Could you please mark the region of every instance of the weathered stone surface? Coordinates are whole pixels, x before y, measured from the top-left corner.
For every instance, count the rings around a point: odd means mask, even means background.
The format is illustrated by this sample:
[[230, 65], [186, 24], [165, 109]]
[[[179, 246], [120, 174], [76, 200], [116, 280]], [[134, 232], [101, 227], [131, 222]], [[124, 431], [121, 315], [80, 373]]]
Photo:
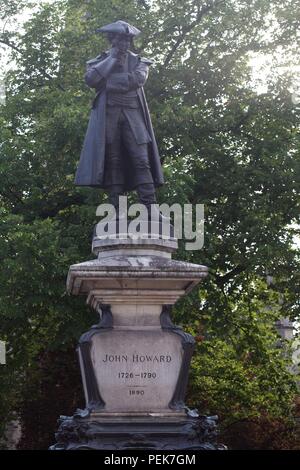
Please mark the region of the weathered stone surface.
[[110, 413], [130, 414], [143, 413], [147, 415], [154, 413], [165, 415], [175, 413], [184, 413], [184, 395], [187, 383], [189, 363], [195, 342], [192, 337], [173, 325], [167, 309], [206, 277], [208, 270], [205, 266], [172, 260], [171, 253], [177, 246], [177, 240], [149, 239], [102, 239], [94, 238], [94, 247], [97, 240], [98, 259], [71, 266], [67, 282], [69, 292], [75, 295], [87, 294], [87, 304], [100, 313], [101, 323], [81, 337], [79, 349], [79, 355], [87, 405], [91, 413], [105, 414]]
[[99, 244], [97, 248], [98, 258], [90, 261], [73, 265], [70, 268], [67, 281], [67, 291], [74, 295], [86, 295], [88, 304], [97, 310], [100, 304], [109, 304], [113, 307], [119, 303], [132, 305], [172, 305], [181, 297], [187, 293], [203, 279], [208, 275], [208, 267], [171, 259], [171, 253], [177, 246], [177, 240], [133, 239], [128, 238], [123, 240], [117, 239], [104, 240], [94, 239]]
[[[129, 249], [132, 255], [136, 249], [140, 251], [144, 249], [151, 250], [162, 253], [167, 253], [169, 257], [171, 257], [171, 253], [176, 251], [178, 247], [178, 242], [176, 238], [172, 237], [163, 237], [159, 235], [154, 236], [148, 233], [142, 234], [137, 237], [129, 236], [128, 233], [121, 234], [119, 233], [116, 235], [101, 237], [95, 235], [92, 242], [92, 252], [96, 255], [102, 257], [105, 253], [106, 250], [123, 249]], [[159, 234], [159, 231], [155, 232]]]
[[105, 403], [105, 412], [143, 412], [147, 413], [156, 412], [170, 412], [169, 404], [173, 396], [178, 379], [183, 355], [182, 345], [179, 337], [161, 330], [146, 328], [132, 331], [127, 329], [109, 331], [100, 335], [95, 335], [92, 340], [91, 353], [92, 361], [101, 397]]
[[139, 316], [138, 305], [135, 312], [131, 312], [129, 306], [115, 306], [114, 315], [109, 305], [102, 306], [100, 323], [94, 326], [80, 338], [78, 350], [82, 376], [86, 399], [86, 408], [90, 414], [95, 415], [119, 414], [128, 415], [143, 414], [147, 416], [154, 413], [165, 416], [179, 413], [184, 414], [185, 408], [184, 399], [188, 377], [189, 366], [195, 342], [193, 337], [172, 323], [170, 316], [170, 307], [151, 306], [148, 311], [145, 305], [144, 310]]
[[102, 239], [95, 237], [93, 243], [93, 252], [98, 255], [97, 259], [70, 266], [67, 284], [68, 293], [75, 295], [86, 295], [88, 304], [100, 314], [100, 322], [80, 337], [78, 352], [86, 401], [86, 410], [77, 410], [73, 418], [64, 418], [57, 436], [59, 443], [52, 448], [59, 449], [202, 449], [212, 449], [217, 448], [205, 440], [212, 422], [207, 418], [194, 420], [194, 414], [187, 414], [184, 400], [187, 384], [189, 367], [195, 342], [193, 337], [172, 323], [170, 316], [171, 306], [208, 275], [208, 267], [172, 260], [171, 255], [177, 247], [177, 239], [135, 239]]
[[98, 258], [93, 260], [73, 265], [70, 268], [67, 280], [67, 289], [70, 294], [77, 295], [87, 295], [91, 290], [100, 289], [109, 289], [122, 290], [127, 288], [144, 289], [150, 288], [167, 289], [181, 289], [180, 296], [191, 289], [208, 274], [208, 268], [204, 266], [190, 263], [172, 260], [171, 253], [177, 249], [177, 239], [164, 240], [160, 239], [133, 239], [129, 237], [125, 239], [118, 239], [110, 238], [102, 240], [97, 238], [93, 239], [93, 251], [98, 254]]

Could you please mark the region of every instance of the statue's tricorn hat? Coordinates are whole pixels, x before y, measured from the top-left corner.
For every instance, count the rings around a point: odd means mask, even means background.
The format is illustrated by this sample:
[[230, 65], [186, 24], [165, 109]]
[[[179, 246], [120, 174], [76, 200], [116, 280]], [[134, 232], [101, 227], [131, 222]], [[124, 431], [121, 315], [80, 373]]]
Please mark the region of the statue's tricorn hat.
[[133, 37], [134, 37], [140, 34], [141, 32], [140, 30], [126, 22], [121, 20], [112, 23], [104, 26], [98, 29], [97, 31], [102, 33], [106, 33], [123, 34]]

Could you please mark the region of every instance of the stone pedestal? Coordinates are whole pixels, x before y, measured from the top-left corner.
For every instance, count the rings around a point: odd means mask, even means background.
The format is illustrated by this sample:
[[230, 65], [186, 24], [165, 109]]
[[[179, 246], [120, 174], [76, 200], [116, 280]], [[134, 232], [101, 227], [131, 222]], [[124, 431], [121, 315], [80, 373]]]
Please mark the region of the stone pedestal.
[[80, 337], [78, 353], [86, 401], [86, 409], [77, 411], [72, 418], [62, 418], [57, 437], [58, 443], [52, 448], [59, 449], [83, 448], [100, 449], [160, 449], [217, 448], [208, 439], [214, 439], [215, 423], [213, 418], [198, 417], [195, 413], [188, 413], [184, 401], [188, 378], [188, 372], [194, 346], [194, 338], [173, 324], [170, 316], [172, 305], [207, 276], [208, 269], [204, 266], [172, 260], [171, 254], [177, 249], [177, 239], [143, 238], [133, 239], [127, 236], [120, 238], [110, 237], [102, 239], [94, 237], [92, 249], [98, 259], [70, 266], [66, 287], [71, 295], [87, 295], [87, 303], [100, 314], [100, 322]]

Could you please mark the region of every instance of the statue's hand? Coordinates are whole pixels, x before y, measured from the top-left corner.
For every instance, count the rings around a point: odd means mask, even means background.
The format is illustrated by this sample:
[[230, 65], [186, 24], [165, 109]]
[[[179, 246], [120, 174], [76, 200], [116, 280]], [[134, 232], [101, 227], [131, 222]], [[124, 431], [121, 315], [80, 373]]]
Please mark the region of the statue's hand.
[[111, 57], [116, 58], [118, 58], [119, 50], [117, 47], [112, 47], [110, 51], [110, 53]]
[[111, 49], [110, 56], [117, 59], [119, 64], [124, 64], [126, 56], [126, 52], [116, 47], [114, 47]]

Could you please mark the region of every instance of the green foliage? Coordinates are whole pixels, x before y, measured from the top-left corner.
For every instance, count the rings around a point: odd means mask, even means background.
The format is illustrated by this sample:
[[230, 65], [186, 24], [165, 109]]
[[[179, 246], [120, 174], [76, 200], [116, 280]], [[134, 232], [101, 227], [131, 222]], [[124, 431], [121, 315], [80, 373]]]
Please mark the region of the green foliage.
[[[93, 95], [83, 82], [85, 62], [107, 47], [104, 39], [94, 32], [99, 26], [121, 18], [137, 25], [144, 33], [136, 42], [136, 51], [155, 60], [146, 90], [167, 181], [159, 193], [160, 202], [205, 203], [206, 220], [205, 247], [199, 252], [186, 252], [182, 243], [176, 257], [209, 266], [211, 275], [204, 284], [175, 308], [175, 320], [197, 336], [198, 342], [192, 368], [188, 402], [205, 413], [219, 414], [225, 428], [238, 420], [257, 419], [263, 416], [283, 421], [291, 417], [295, 392], [294, 380], [288, 371], [288, 354], [279, 349], [274, 323], [281, 315], [299, 319], [299, 256], [293, 243], [299, 211], [300, 159], [299, 150], [299, 107], [292, 102], [293, 65], [300, 61], [296, 41], [300, 6], [291, 0], [187, 1], [171, 0], [89, 0], [65, 0], [48, 3], [32, 2], [37, 9], [22, 31], [0, 33], [0, 44], [10, 50], [16, 65], [6, 76], [7, 97], [5, 105], [0, 106], [0, 338], [8, 343], [8, 365], [0, 367], [0, 399], [1, 431], [14, 410], [19, 409], [27, 435], [21, 445], [46, 447], [50, 442], [53, 429], [38, 439], [28, 424], [37, 406], [40, 411], [34, 429], [43, 429], [42, 423], [54, 426], [55, 418], [62, 408], [52, 409], [47, 399], [47, 390], [54, 390], [57, 380], [75, 408], [79, 401], [74, 357], [68, 354], [81, 334], [95, 321], [96, 315], [88, 310], [83, 299], [71, 298], [65, 294], [65, 280], [69, 265], [88, 259], [96, 207], [106, 197], [92, 189], [75, 188], [73, 180], [88, 119], [89, 105]], [[267, 78], [268, 90], [259, 94], [251, 81], [250, 54], [258, 52], [273, 55], [273, 66]], [[3, 19], [12, 18], [17, 3], [21, 8], [27, 2], [3, 0]], [[67, 359], [71, 361], [72, 377], [69, 382], [61, 379]], [[275, 276], [273, 288], [266, 288], [265, 273]], [[51, 357], [58, 358], [65, 357], [51, 369]], [[47, 361], [49, 382], [43, 365]], [[67, 401], [60, 394], [62, 406]]]

